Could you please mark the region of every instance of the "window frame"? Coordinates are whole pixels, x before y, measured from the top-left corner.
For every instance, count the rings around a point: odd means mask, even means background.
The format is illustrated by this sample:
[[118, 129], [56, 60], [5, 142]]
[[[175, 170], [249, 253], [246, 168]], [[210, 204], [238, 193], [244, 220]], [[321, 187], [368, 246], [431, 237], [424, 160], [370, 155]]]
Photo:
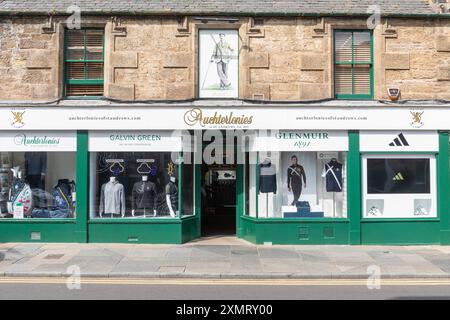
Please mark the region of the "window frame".
[[[67, 91], [66, 84], [91, 85], [104, 85], [105, 71], [105, 29], [98, 27], [85, 27], [78, 30], [83, 32], [85, 36], [87, 30], [93, 30], [102, 31], [103, 35], [102, 40], [102, 60], [92, 60], [86, 59], [87, 46], [85, 42], [84, 49], [84, 56], [83, 60], [75, 60], [67, 59], [68, 55], [68, 38], [67, 34], [70, 29], [64, 27], [64, 49], [63, 72], [63, 94], [64, 98], [69, 99], [91, 100], [95, 100], [103, 98], [105, 94], [94, 96], [73, 96], [67, 95]], [[90, 62], [97, 63], [102, 62], [102, 69], [103, 79], [68, 79], [68, 71], [67, 64], [72, 62], [77, 63], [81, 63], [85, 64]], [[86, 66], [84, 69], [85, 78], [86, 76]]]
[[[361, 219], [365, 221], [372, 221], [376, 220], [387, 221], [403, 221], [416, 220], [420, 221], [425, 220], [436, 220], [440, 218], [438, 199], [438, 157], [436, 153], [424, 152], [364, 152], [361, 156], [361, 184], [362, 188]], [[376, 194], [368, 194], [368, 179], [367, 175], [368, 165], [368, 159], [382, 159], [386, 158], [391, 159], [401, 159], [405, 158], [412, 159], [430, 159], [430, 194], [418, 193], [388, 194], [384, 193]], [[412, 214], [402, 216], [399, 212], [391, 213], [379, 217], [377, 216], [368, 216], [367, 211], [367, 200], [382, 199], [389, 202], [396, 198], [400, 197], [403, 199], [407, 198], [408, 201], [417, 199], [419, 200], [428, 199], [427, 194], [432, 202], [429, 215], [423, 216], [416, 216]]]
[[[334, 91], [334, 95], [336, 99], [353, 100], [372, 100], [374, 97], [374, 56], [373, 31], [366, 29], [335, 29], [333, 32], [333, 55]], [[370, 55], [371, 57], [370, 62], [355, 62], [354, 59], [354, 33], [358, 32], [368, 32], [370, 36]], [[352, 62], [343, 62], [337, 61], [336, 56], [336, 34], [340, 32], [352, 32]], [[370, 94], [354, 94], [354, 75], [355, 65], [366, 65], [369, 64], [370, 68]], [[351, 65], [352, 73], [352, 94], [336, 94], [336, 67], [339, 65]]]

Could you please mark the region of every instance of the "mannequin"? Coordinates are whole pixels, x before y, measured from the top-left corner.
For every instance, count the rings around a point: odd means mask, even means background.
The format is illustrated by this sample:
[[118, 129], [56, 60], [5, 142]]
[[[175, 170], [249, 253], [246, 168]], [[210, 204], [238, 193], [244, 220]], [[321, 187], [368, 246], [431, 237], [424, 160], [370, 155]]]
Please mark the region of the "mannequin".
[[269, 208], [269, 193], [272, 200], [277, 191], [276, 165], [272, 164], [271, 159], [267, 158], [259, 166], [259, 192], [265, 194], [265, 207], [266, 211], [265, 215], [268, 217], [273, 215], [273, 210]]
[[166, 202], [169, 209], [170, 215], [171, 217], [175, 217], [178, 210], [178, 188], [176, 184], [176, 178], [174, 177], [170, 177], [170, 181], [166, 186], [165, 192], [166, 190]]
[[293, 193], [293, 201], [291, 205], [295, 206], [299, 200], [302, 193], [303, 186], [306, 188], [306, 175], [303, 166], [299, 165], [297, 156], [293, 155], [291, 158], [291, 163], [292, 163], [290, 167], [288, 167], [287, 174], [287, 179], [288, 191]]
[[326, 188], [327, 192], [342, 192], [342, 164], [338, 162], [336, 158], [332, 158], [330, 162], [326, 164], [325, 165], [324, 172], [322, 176], [326, 179]]
[[329, 163], [325, 164], [324, 172], [321, 176], [325, 178], [326, 190], [328, 192], [333, 192], [333, 216], [337, 215], [336, 214], [336, 192], [342, 192], [342, 171], [343, 165], [338, 162], [336, 158], [332, 158]]
[[121, 215], [122, 219], [125, 215], [125, 191], [123, 185], [118, 182], [115, 176], [111, 176], [108, 182], [102, 185], [101, 190], [99, 211], [100, 217], [103, 217], [103, 214], [110, 214], [112, 218], [114, 215]]
[[142, 211], [145, 218], [146, 214], [153, 211], [153, 216], [156, 216], [156, 197], [157, 193], [155, 183], [148, 181], [148, 175], [143, 175], [141, 181], [134, 184], [132, 192], [132, 216], [134, 217], [137, 210]]
[[[31, 189], [36, 189], [45, 191], [45, 180], [47, 168], [47, 156], [46, 152], [25, 152], [25, 165], [26, 179], [29, 184]], [[38, 197], [38, 201], [37, 205], [41, 207], [46, 207], [45, 197]], [[37, 194], [36, 190], [32, 192]]]

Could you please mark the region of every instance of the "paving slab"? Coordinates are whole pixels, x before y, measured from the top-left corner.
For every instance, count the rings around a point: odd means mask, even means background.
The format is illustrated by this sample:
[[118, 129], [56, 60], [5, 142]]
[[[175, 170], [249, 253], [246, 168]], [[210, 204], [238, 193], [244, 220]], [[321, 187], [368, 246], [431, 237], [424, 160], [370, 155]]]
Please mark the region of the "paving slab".
[[0, 245], [0, 276], [70, 276], [74, 267], [79, 269], [83, 277], [149, 277], [162, 278], [167, 277], [196, 278], [246, 278], [250, 279], [263, 278], [323, 278], [369, 278], [371, 266], [380, 268], [382, 278], [433, 278], [450, 278], [450, 247], [430, 246], [410, 246], [406, 247], [396, 246], [309, 246], [298, 246], [254, 245], [229, 239], [222, 241], [217, 237], [204, 243], [197, 242], [181, 245], [68, 244], [9, 243]]

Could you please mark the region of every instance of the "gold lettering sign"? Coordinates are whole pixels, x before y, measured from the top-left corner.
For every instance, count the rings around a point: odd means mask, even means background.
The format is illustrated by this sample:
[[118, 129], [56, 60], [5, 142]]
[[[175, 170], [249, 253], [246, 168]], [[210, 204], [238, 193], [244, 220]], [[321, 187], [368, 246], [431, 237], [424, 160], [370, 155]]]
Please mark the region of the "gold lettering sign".
[[232, 112], [225, 114], [220, 113], [216, 111], [213, 115], [209, 116], [204, 116], [203, 111], [199, 108], [193, 108], [185, 113], [184, 118], [185, 123], [189, 126], [199, 125], [203, 127], [207, 125], [248, 125], [252, 124], [253, 120], [253, 116], [240, 115], [236, 115]]

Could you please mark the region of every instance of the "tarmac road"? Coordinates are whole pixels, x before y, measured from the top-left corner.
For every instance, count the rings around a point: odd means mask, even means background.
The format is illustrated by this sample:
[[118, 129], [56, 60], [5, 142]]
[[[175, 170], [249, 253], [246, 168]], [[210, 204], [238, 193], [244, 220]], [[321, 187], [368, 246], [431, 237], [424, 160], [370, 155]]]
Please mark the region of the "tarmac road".
[[131, 279], [83, 278], [77, 289], [78, 282], [61, 278], [0, 278], [0, 300], [19, 299], [82, 299], [157, 300], [274, 300], [357, 299], [450, 299], [450, 279], [421, 279], [382, 280], [378, 290], [376, 283], [368, 283], [375, 288], [369, 290], [367, 280], [256, 280], [158, 279]]

